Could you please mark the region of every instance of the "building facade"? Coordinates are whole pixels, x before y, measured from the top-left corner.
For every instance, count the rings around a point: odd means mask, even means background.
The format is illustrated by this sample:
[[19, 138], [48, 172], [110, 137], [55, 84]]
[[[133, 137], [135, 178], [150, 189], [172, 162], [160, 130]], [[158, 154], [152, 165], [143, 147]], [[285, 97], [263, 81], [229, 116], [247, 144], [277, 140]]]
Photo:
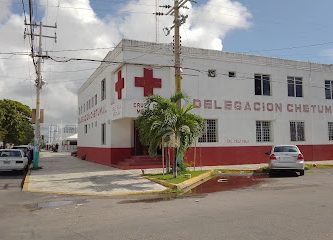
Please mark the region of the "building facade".
[[52, 146], [58, 146], [58, 151], [61, 152], [69, 152], [76, 151], [77, 149], [77, 137], [73, 138], [76, 134], [77, 136], [78, 126], [75, 124], [65, 124], [59, 123], [61, 124], [50, 124], [48, 127], [47, 141], [46, 143], [48, 147], [48, 148], [52, 149]]
[[[267, 162], [265, 154], [273, 144], [297, 144], [307, 160], [326, 160], [333, 159], [333, 65], [311, 63], [194, 48], [182, 48], [182, 89], [190, 98], [195, 107], [194, 112], [206, 119], [205, 131], [196, 144], [196, 148], [192, 148], [184, 159], [191, 163], [196, 150], [196, 162], [200, 165], [218, 165]], [[115, 164], [131, 156], [144, 154], [135, 126], [135, 120], [142, 109], [145, 97], [154, 93], [169, 98], [174, 92], [175, 87], [174, 76], [174, 59], [171, 45], [127, 40], [122, 40], [114, 50], [108, 53], [103, 62], [79, 90], [78, 99], [78, 155], [85, 159], [108, 165]]]

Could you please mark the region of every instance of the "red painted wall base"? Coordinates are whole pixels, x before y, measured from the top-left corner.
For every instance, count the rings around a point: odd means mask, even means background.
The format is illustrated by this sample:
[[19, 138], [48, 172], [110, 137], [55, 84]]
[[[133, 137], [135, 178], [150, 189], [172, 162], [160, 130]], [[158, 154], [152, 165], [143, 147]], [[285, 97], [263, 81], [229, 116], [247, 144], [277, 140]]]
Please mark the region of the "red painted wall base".
[[[230, 165], [266, 163], [268, 158], [265, 152], [269, 152], [271, 150], [271, 146], [238, 146], [234, 147], [202, 147], [192, 148], [189, 150], [184, 158], [186, 163], [193, 165], [195, 160], [195, 166], [207, 166]], [[130, 157], [133, 149], [131, 148], [102, 148], [82, 147], [78, 147], [78, 157], [91, 161], [106, 165], [117, 164], [118, 162]], [[333, 144], [329, 144], [325, 145], [298, 145], [304, 156], [306, 161], [333, 160]]]
[[132, 148], [107, 148], [87, 147], [78, 147], [78, 149], [77, 154], [79, 158], [109, 166], [112, 164], [117, 164], [118, 162], [130, 157], [132, 152]]

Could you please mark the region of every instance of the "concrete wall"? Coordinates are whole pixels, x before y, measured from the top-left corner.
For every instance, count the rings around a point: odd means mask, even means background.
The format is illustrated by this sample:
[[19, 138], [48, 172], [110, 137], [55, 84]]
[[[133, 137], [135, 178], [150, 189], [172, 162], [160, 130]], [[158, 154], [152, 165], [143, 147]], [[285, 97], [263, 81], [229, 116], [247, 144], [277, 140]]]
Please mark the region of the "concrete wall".
[[[183, 48], [182, 55], [182, 67], [183, 73], [182, 88], [195, 102], [198, 107], [194, 112], [207, 119], [218, 119], [218, 142], [212, 143], [198, 143], [198, 147], [205, 153], [206, 164], [225, 163], [259, 162], [265, 159], [260, 155], [256, 155], [255, 151], [259, 150], [260, 154], [274, 144], [296, 144], [303, 147], [312, 160], [333, 157], [322, 152], [331, 152], [333, 142], [328, 140], [328, 122], [333, 120], [333, 100], [325, 99], [324, 80], [333, 80], [333, 66], [238, 54], [190, 48]], [[141, 42], [124, 40], [115, 51], [109, 53], [105, 58], [110, 61], [124, 61], [125, 65], [102, 65], [79, 90], [79, 107], [97, 93], [98, 97], [98, 104], [79, 116], [79, 137], [78, 146], [82, 149], [110, 149], [110, 153], [104, 153], [111, 159], [112, 148], [116, 152], [113, 157], [117, 160], [130, 156], [133, 146], [133, 121], [138, 115], [144, 101], [143, 88], [135, 86], [135, 77], [143, 77], [144, 68], [152, 69], [154, 78], [160, 78], [162, 82], [162, 88], [154, 88], [154, 94], [170, 97], [174, 91], [174, 77], [173, 56], [169, 45], [154, 44]], [[271, 96], [256, 96], [254, 89], [254, 73], [270, 75], [271, 87]], [[272, 125], [271, 132], [272, 142], [256, 142], [256, 121], [271, 121]], [[303, 81], [303, 97], [288, 97], [287, 84], [287, 76], [302, 77]], [[290, 141], [290, 121], [303, 121], [305, 125], [305, 141], [295, 142]], [[118, 73], [120, 69], [125, 80], [125, 86], [120, 100], [115, 90], [115, 84], [118, 80]], [[100, 102], [100, 82], [106, 78], [106, 100]], [[101, 145], [101, 123], [106, 123], [107, 129], [107, 140], [105, 145]], [[209, 77], [208, 72], [211, 68], [216, 71], [216, 77]], [[229, 71], [236, 72], [236, 77], [232, 78], [228, 76]], [[84, 125], [88, 125], [88, 133], [84, 134]], [[112, 160], [102, 160], [107, 164]], [[250, 151], [252, 158], [246, 156]]]

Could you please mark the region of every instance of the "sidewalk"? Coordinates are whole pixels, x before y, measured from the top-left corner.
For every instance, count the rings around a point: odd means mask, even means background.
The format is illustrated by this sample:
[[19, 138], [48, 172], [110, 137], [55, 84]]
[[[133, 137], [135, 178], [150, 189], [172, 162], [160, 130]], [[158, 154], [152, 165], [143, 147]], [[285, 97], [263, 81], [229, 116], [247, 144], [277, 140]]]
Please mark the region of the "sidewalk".
[[141, 177], [141, 170], [120, 170], [110, 167], [87, 161], [84, 161], [71, 156], [67, 153], [61, 153], [41, 152], [41, 158], [39, 164], [43, 169], [37, 170], [31, 170], [27, 176], [23, 187], [23, 191], [47, 193], [60, 194], [82, 195], [103, 196], [113, 196], [161, 192], [166, 189], [165, 187]]
[[[41, 157], [39, 165], [43, 167], [41, 170], [31, 170], [27, 176], [23, 187], [23, 191], [47, 193], [60, 194], [80, 195], [103, 196], [116, 196], [141, 194], [158, 193], [167, 189], [163, 186], [141, 177], [142, 173], [140, 169], [132, 170], [121, 170], [91, 162], [82, 160], [72, 157], [67, 153], [61, 153], [41, 152]], [[245, 165], [213, 166], [197, 167], [196, 170], [210, 170], [215, 169], [240, 170], [256, 170], [267, 166], [267, 164], [249, 164]], [[328, 161], [308, 162], [305, 164], [318, 164], [316, 165], [326, 164], [333, 165], [333, 160]], [[157, 173], [161, 173], [163, 169], [144, 169], [145, 174]]]

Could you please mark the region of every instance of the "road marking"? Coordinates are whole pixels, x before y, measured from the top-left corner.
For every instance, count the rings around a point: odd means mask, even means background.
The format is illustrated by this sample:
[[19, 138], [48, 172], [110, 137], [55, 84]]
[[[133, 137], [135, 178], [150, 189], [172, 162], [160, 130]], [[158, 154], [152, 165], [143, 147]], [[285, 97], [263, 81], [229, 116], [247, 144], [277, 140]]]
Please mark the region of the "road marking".
[[24, 182], [22, 190], [23, 192], [27, 192], [28, 191], [28, 187], [30, 179], [30, 169], [26, 176]]

